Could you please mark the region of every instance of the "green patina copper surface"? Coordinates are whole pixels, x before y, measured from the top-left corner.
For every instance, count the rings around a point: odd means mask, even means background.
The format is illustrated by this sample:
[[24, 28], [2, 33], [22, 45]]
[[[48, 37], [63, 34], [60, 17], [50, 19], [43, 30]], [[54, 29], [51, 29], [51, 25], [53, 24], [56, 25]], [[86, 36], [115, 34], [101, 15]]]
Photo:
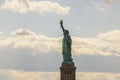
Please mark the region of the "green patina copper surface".
[[69, 31], [64, 29], [63, 25], [62, 24], [63, 22], [61, 20], [60, 24], [61, 22], [61, 27], [63, 31], [63, 35], [64, 35], [62, 43], [62, 51], [63, 59], [63, 63], [69, 63], [67, 64], [72, 63], [74, 62], [72, 62], [73, 60], [71, 54], [71, 46], [72, 42], [71, 38], [69, 34]]

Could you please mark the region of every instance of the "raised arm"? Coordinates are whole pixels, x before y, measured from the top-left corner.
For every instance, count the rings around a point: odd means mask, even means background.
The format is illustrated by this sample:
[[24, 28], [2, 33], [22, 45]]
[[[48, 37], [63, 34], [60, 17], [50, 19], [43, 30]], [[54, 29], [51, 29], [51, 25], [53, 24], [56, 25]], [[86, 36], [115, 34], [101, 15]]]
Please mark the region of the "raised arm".
[[64, 33], [65, 30], [63, 26], [63, 20], [60, 20], [61, 27]]

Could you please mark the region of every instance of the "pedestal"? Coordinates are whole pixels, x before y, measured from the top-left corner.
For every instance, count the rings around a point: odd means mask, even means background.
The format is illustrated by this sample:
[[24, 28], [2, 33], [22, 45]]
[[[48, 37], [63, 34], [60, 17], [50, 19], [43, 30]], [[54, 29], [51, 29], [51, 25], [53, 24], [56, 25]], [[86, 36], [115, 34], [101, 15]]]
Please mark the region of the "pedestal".
[[74, 63], [69, 64], [65, 64], [63, 62], [60, 68], [60, 80], [76, 80], [76, 66], [75, 68]]

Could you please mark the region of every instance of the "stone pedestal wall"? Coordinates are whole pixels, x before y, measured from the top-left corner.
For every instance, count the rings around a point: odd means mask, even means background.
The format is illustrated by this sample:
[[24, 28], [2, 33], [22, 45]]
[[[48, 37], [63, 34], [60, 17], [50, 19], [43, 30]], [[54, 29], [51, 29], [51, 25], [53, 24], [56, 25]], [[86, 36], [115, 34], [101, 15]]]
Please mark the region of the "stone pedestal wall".
[[76, 66], [75, 68], [74, 63], [70, 64], [62, 64], [60, 68], [60, 80], [76, 80]]

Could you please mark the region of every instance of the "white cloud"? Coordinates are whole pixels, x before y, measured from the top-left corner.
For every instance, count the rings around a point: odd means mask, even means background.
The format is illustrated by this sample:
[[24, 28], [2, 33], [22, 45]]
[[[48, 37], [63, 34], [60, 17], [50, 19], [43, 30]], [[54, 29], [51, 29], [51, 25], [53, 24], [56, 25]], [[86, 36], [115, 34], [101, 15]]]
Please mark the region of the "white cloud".
[[120, 2], [120, 0], [103, 0], [104, 3], [109, 4], [110, 4], [114, 2], [117, 3], [115, 2]]
[[63, 7], [58, 3], [50, 1], [44, 1], [30, 0], [5, 0], [5, 2], [1, 5], [1, 9], [10, 10], [16, 13], [16, 12], [19, 13], [24, 14], [28, 12], [37, 12], [41, 15], [43, 15], [45, 13], [53, 13], [61, 15], [64, 15], [69, 13], [70, 7], [67, 6]]
[[[74, 37], [73, 35], [72, 40], [73, 40], [72, 45], [72, 54], [77, 55], [100, 55], [109, 56], [111, 55], [120, 56], [120, 46], [119, 48], [120, 42], [120, 30], [114, 30], [112, 31], [98, 34], [96, 37], [92, 38], [86, 38]], [[36, 52], [38, 52], [48, 53], [52, 51], [57, 51], [61, 52], [62, 51], [61, 47], [62, 49], [62, 38], [54, 38], [43, 35], [37, 34], [33, 32], [26, 29], [19, 29], [15, 31], [13, 31], [11, 36], [4, 39], [0, 39], [0, 46], [1, 48], [12, 47], [14, 49], [19, 48], [17, 49], [22, 48], [28, 48], [32, 50], [33, 50], [34, 54]]]
[[[9, 70], [2, 70], [1, 68], [0, 73], [0, 80], [60, 80], [60, 76], [59, 72], [29, 72], [23, 71]], [[85, 72], [77, 72], [76, 76], [76, 80], [120, 80], [120, 74], [108, 73], [99, 73], [91, 72], [93, 73], [88, 72], [84, 73]]]
[[0, 70], [0, 80], [53, 80], [51, 79], [55, 80], [59, 79], [58, 76], [59, 75], [55, 73], [57, 72], [27, 72], [23, 71], [9, 70]]
[[102, 3], [93, 3], [93, 8], [97, 9], [96, 10], [101, 12], [105, 10], [109, 5], [108, 1], [107, 0]]
[[99, 12], [103, 12], [104, 11], [108, 8], [109, 8], [109, 7], [112, 3], [116, 3], [120, 2], [120, 0], [100, 0], [103, 2], [93, 2], [92, 6], [88, 6], [86, 7], [87, 9], [92, 8]]
[[25, 35], [36, 35], [36, 34], [26, 29], [22, 28], [20, 29], [19, 29], [11, 33], [13, 35], [22, 35], [20, 36]]
[[120, 74], [106, 73], [99, 73], [95, 72], [97, 73], [93, 72], [93, 73], [88, 72], [86, 73], [77, 73], [77, 80], [119, 80], [120, 78]]
[[95, 10], [99, 12], [103, 12], [104, 11], [108, 8], [109, 8], [109, 6], [113, 3], [120, 2], [120, 0], [102, 0], [98, 2], [93, 2], [92, 5], [90, 5], [86, 6], [86, 9], [91, 9]]
[[39, 35], [26, 29], [19, 29], [11, 33], [13, 35], [5, 39], [0, 40], [0, 47], [3, 48], [9, 46], [11, 46], [13, 48], [29, 48], [34, 50], [32, 51], [39, 52], [48, 52], [54, 50], [58, 50], [60, 46], [60, 39], [58, 38], [59, 39], [55, 38], [51, 38], [47, 36], [43, 35]]
[[87, 54], [90, 55], [88, 54], [96, 55], [94, 54], [99, 55], [104, 55], [108, 56], [111, 55], [115, 55], [120, 56], [120, 46], [119, 48], [120, 42], [120, 38], [119, 34], [120, 36], [120, 32], [119, 30], [115, 30], [113, 31], [112, 31], [105, 33], [98, 34], [96, 38], [77, 38], [73, 37], [73, 44], [74, 42], [73, 47], [73, 51], [75, 51], [75, 53], [79, 54], [84, 53], [82, 54]]
[[3, 32], [0, 31], [0, 34], [1, 36]]

